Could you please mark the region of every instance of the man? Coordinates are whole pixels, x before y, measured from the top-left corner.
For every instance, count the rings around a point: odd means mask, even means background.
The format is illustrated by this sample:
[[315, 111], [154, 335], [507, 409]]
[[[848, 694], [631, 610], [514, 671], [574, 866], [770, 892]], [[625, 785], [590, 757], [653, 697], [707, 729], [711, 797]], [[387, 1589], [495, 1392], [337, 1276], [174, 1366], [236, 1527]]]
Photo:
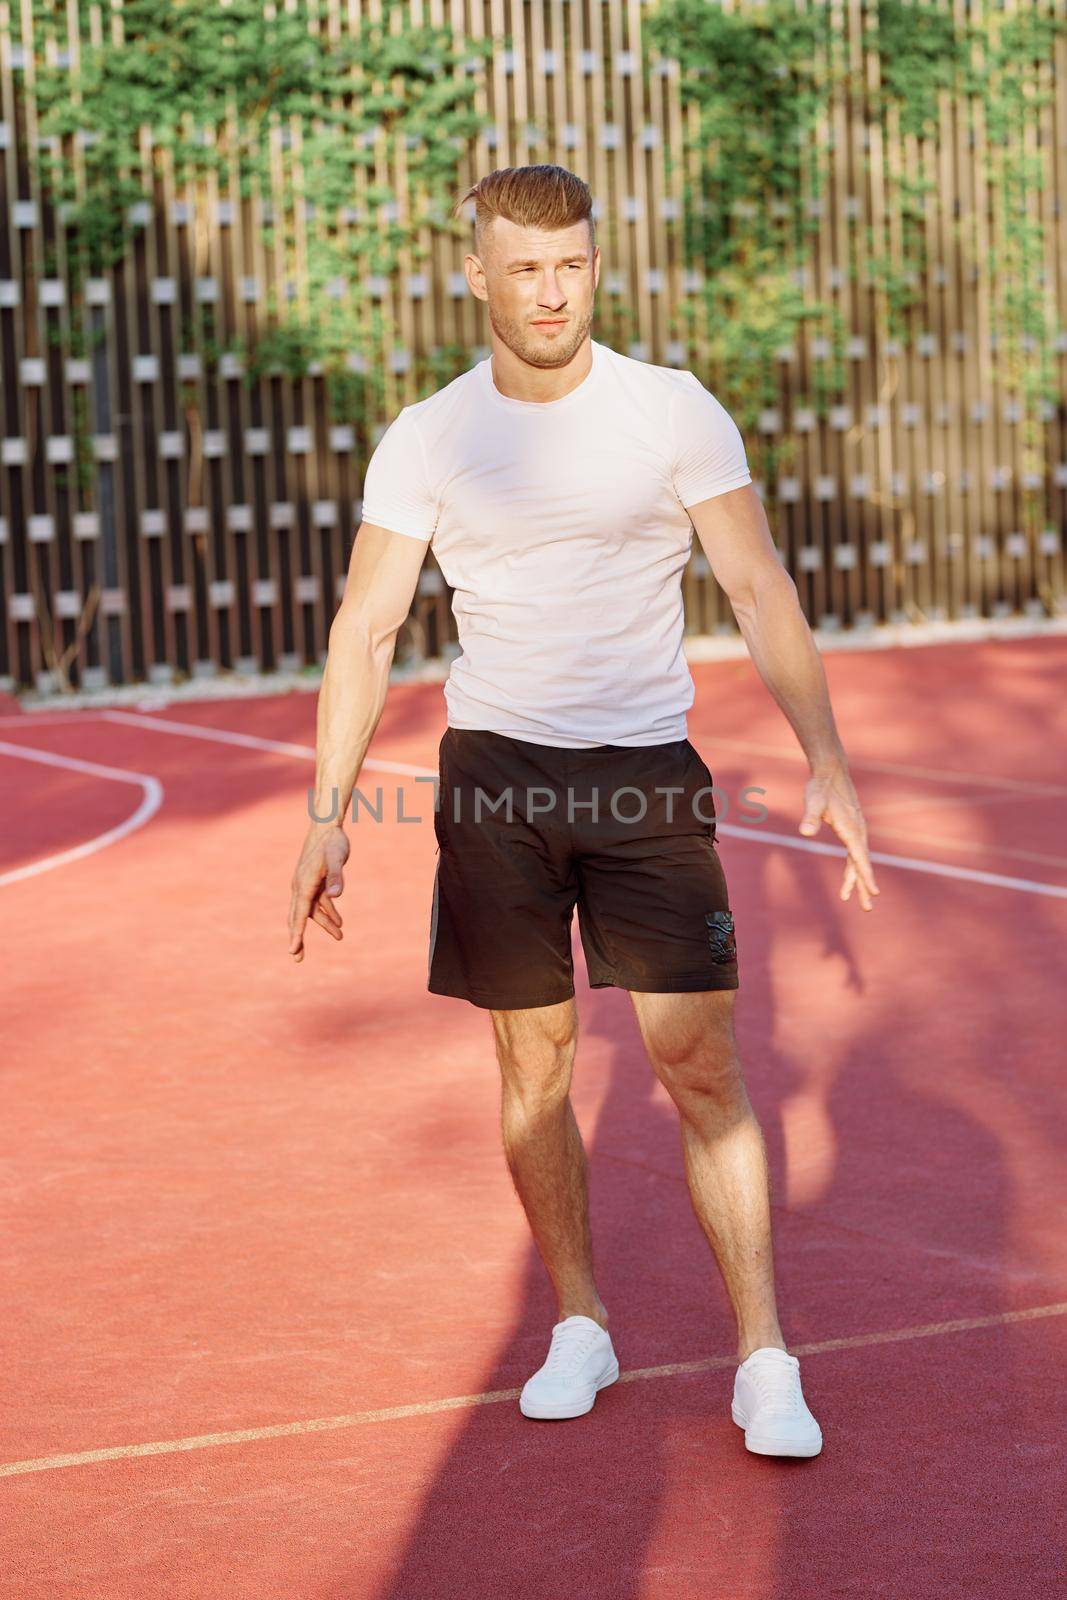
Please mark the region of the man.
[[[559, 1419], [585, 1414], [619, 1370], [593, 1271], [584, 1150], [568, 1096], [577, 1032], [570, 926], [575, 905], [591, 984], [627, 988], [650, 1062], [678, 1107], [691, 1200], [717, 1260], [739, 1329], [732, 1415], [755, 1453], [812, 1457], [823, 1445], [776, 1313], [766, 1151], [742, 1076], [732, 1024], [738, 972], [733, 922], [707, 802], [712, 777], [685, 733], [695, 688], [683, 654], [682, 578], [694, 527], [763, 679], [794, 729], [811, 767], [801, 832], [810, 836], [827, 820], [849, 850], [841, 894], [870, 910], [876, 893], [865, 828], [832, 712], [821, 662], [751, 479], [741, 436], [726, 409], [690, 373], [629, 360], [589, 337], [600, 268], [587, 185], [560, 166], [498, 169], [473, 187], [476, 239], [464, 265], [471, 292], [488, 306], [492, 355], [430, 397], [402, 409], [373, 452], [345, 595], [333, 624], [319, 706], [314, 816], [343, 818], [385, 699], [396, 634], [408, 613], [429, 542], [453, 591], [461, 650], [445, 689], [449, 723], [441, 744], [428, 988], [489, 1010], [501, 1072], [505, 1157], [559, 1305], [547, 1360], [521, 1391], [524, 1415]], [[300, 962], [309, 918], [337, 940], [346, 838], [337, 820], [311, 823], [293, 879], [289, 950]]]

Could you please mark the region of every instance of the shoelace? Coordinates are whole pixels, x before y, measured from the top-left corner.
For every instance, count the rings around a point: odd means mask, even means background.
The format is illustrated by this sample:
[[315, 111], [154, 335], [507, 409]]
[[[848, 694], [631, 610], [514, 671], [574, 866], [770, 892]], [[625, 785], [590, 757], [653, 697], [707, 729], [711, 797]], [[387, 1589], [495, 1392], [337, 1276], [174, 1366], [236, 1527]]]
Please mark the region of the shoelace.
[[556, 1375], [568, 1368], [576, 1368], [600, 1335], [599, 1331], [581, 1327], [565, 1326], [556, 1329], [553, 1333], [546, 1367]]
[[792, 1416], [799, 1412], [801, 1395], [798, 1369], [790, 1364], [765, 1362], [747, 1370], [762, 1400], [774, 1415]]

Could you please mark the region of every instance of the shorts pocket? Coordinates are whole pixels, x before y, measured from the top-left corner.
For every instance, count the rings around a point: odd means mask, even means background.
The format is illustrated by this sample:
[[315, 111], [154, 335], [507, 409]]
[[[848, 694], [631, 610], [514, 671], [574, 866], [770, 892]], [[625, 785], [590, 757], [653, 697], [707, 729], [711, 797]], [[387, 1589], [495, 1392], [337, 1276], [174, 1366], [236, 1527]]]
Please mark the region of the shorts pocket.
[[705, 913], [704, 918], [712, 961], [717, 965], [733, 965], [737, 958], [734, 919], [729, 911], [718, 910]]

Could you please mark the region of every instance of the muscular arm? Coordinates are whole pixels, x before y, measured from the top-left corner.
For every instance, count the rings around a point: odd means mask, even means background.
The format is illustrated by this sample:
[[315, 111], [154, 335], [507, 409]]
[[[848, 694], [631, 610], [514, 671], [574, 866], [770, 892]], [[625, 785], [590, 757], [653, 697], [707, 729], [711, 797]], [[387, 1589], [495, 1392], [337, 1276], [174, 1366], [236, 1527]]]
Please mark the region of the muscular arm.
[[362, 523], [354, 543], [344, 594], [330, 629], [326, 663], [317, 706], [316, 765], [313, 814], [330, 820], [320, 823], [311, 820], [293, 879], [289, 920], [290, 954], [299, 962], [303, 957], [303, 936], [307, 920], [314, 920], [335, 938], [341, 938], [341, 918], [331, 900], [342, 888], [342, 869], [349, 850], [342, 826], [365, 755], [384, 707], [397, 634], [408, 614], [429, 541], [400, 535], [369, 523]]
[[717, 581], [728, 598], [757, 670], [793, 728], [813, 770], [847, 763], [834, 719], [823, 667], [793, 581], [778, 557], [762, 502], [751, 484], [689, 507], [689, 514]]
[[326, 816], [335, 808], [340, 822], [346, 813], [368, 747], [384, 707], [397, 633], [408, 615], [429, 542], [397, 534], [363, 522], [354, 543], [343, 598], [330, 628], [327, 657], [317, 708], [315, 815]]
[[687, 508], [716, 580], [727, 595], [756, 668], [795, 732], [811, 768], [800, 831], [811, 837], [824, 819], [833, 826], [850, 854], [841, 895], [846, 900], [857, 885], [863, 910], [871, 909], [870, 895], [878, 893], [869, 859], [865, 824], [848, 769], [847, 758], [835, 724], [824, 669], [792, 579], [778, 558], [762, 501], [750, 483]]

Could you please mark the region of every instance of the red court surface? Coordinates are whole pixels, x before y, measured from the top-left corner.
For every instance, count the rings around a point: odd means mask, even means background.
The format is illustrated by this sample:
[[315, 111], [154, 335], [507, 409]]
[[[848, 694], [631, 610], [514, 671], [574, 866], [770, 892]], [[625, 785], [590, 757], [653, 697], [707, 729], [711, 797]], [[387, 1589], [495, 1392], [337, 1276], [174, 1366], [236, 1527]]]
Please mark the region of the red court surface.
[[[792, 734], [747, 660], [698, 665], [689, 733], [731, 801], [719, 838], [739, 934], [741, 1050], [772, 1163], [781, 1313], [826, 1444], [814, 1462], [752, 1457], [728, 1414], [735, 1337], [723, 1289], [688, 1203], [674, 1111], [644, 1059], [626, 993], [589, 989], [575, 937], [581, 1027], [575, 1103], [590, 1154], [598, 1270], [625, 1376], [584, 1419], [547, 1425], [520, 1417], [516, 1390], [544, 1356], [554, 1310], [499, 1151], [497, 1077], [486, 1012], [424, 990], [435, 844], [429, 783], [446, 717], [439, 684], [394, 687], [359, 786], [383, 785], [386, 819], [352, 826], [340, 946], [311, 926], [303, 965], [288, 958], [285, 918], [311, 768], [316, 696], [292, 694], [135, 710], [6, 715], [0, 725], [5, 973], [3, 1593], [24, 1600], [432, 1600], [516, 1596], [538, 1600], [795, 1600], [1050, 1595], [1063, 1571], [1067, 1326], [1063, 961], [1067, 908], [1063, 691], [1067, 639], [1047, 638], [826, 655], [827, 672], [878, 861], [881, 896], [872, 914], [837, 899], [843, 861], [798, 836], [805, 769]], [[736, 823], [741, 788], [765, 788], [766, 825]], [[417, 824], [396, 821], [397, 786]]]

